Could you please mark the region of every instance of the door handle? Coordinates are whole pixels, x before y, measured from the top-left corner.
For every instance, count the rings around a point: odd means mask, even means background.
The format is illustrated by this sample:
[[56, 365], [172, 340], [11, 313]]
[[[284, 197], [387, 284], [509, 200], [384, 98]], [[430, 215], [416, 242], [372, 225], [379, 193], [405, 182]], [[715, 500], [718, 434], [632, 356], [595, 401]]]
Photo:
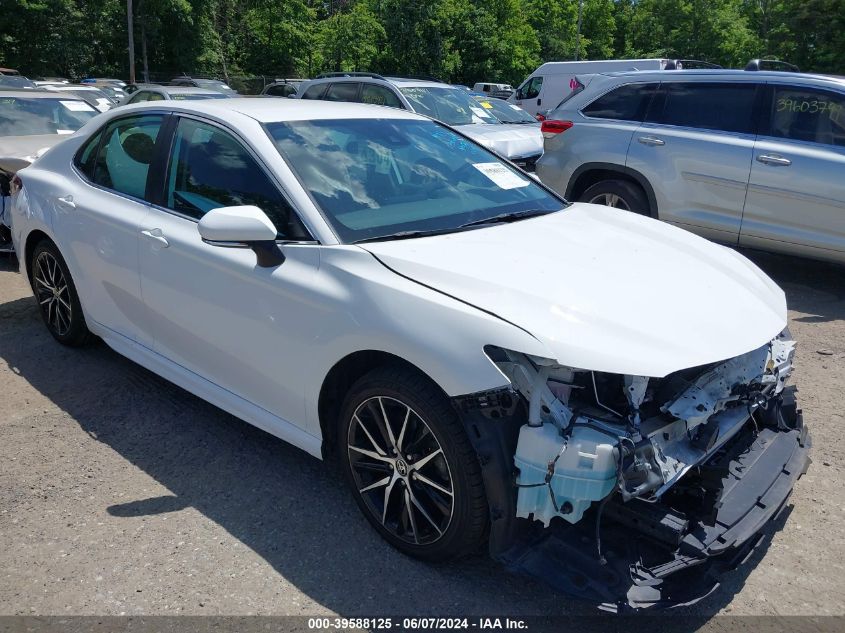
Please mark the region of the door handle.
[[771, 166], [790, 166], [792, 161], [780, 155], [772, 154], [763, 154], [758, 156], [757, 157], [757, 161]]
[[68, 208], [75, 209], [76, 205], [73, 199], [73, 195], [67, 194], [69, 195], [57, 197], [57, 201]]
[[153, 229], [149, 230], [145, 230], [141, 231], [142, 235], [151, 240], [157, 244], [159, 248], [165, 248], [169, 246], [169, 242], [162, 234], [161, 229]]
[[664, 146], [666, 142], [661, 139], [653, 136], [643, 136], [638, 138], [638, 142], [645, 145], [650, 146]]

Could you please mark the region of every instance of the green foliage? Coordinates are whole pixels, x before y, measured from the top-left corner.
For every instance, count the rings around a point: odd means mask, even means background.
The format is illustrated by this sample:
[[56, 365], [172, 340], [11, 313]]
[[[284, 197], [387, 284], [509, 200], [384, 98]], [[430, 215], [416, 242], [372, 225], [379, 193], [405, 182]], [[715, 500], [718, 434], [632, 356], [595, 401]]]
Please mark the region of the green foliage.
[[[182, 72], [230, 75], [264, 73], [279, 76], [310, 76], [326, 70], [370, 70], [391, 74], [428, 75], [466, 84], [484, 80], [518, 83], [542, 61], [575, 59], [578, 0], [133, 0], [137, 77], [142, 78], [144, 56], [155, 79]], [[579, 58], [664, 57], [696, 58], [739, 68], [753, 57], [775, 57], [796, 63], [806, 70], [845, 74], [845, 0], [584, 0]], [[88, 75], [128, 75], [126, 0], [1, 0], [0, 5], [0, 65], [14, 67], [31, 76], [59, 75], [76, 78]]]

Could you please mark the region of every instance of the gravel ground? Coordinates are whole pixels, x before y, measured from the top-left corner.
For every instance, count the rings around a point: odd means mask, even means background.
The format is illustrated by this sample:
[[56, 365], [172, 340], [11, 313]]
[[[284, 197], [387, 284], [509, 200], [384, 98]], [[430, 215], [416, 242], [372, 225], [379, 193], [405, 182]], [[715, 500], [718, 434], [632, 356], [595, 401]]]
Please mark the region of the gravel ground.
[[[484, 556], [454, 565], [432, 566], [403, 557], [380, 540], [367, 524], [336, 476], [316, 460], [166, 382], [101, 345], [74, 351], [56, 344], [41, 323], [32, 296], [13, 259], [0, 261], [0, 615], [311, 614], [370, 615], [506, 614], [512, 616], [590, 613], [590, 609], [529, 580], [509, 575]], [[806, 261], [753, 254], [753, 258], [784, 287], [789, 297], [791, 330], [800, 343], [795, 376], [807, 422], [814, 437], [813, 465], [794, 491], [791, 512], [767, 549], [731, 575], [712, 597], [679, 615], [705, 617], [718, 613], [776, 615], [845, 614], [845, 492], [842, 393], [845, 382], [845, 269]]]

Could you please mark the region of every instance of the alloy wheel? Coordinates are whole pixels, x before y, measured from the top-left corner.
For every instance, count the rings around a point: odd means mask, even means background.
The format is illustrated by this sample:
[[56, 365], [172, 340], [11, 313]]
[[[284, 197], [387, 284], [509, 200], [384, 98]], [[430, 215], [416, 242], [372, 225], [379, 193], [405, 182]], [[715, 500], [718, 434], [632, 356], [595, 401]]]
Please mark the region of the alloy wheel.
[[39, 305], [45, 316], [45, 320], [58, 336], [65, 336], [71, 328], [72, 318], [71, 300], [67, 281], [57, 260], [50, 252], [40, 252], [35, 260], [34, 277], [36, 295]]
[[599, 194], [589, 200], [589, 203], [607, 206], [629, 211], [631, 210], [626, 200], [617, 194], [608, 192]]
[[443, 449], [429, 426], [413, 408], [397, 399], [385, 396], [375, 396], [363, 401], [356, 409], [348, 426], [347, 450], [354, 483], [367, 508], [386, 530], [401, 540], [417, 545], [428, 545], [440, 539], [451, 524], [454, 507], [454, 489], [452, 477]]

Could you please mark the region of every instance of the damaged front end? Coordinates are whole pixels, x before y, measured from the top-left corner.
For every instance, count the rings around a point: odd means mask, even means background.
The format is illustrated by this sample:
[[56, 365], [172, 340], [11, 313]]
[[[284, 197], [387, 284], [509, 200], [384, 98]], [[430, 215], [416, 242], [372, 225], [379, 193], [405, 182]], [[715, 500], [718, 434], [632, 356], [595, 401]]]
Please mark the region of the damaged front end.
[[810, 441], [795, 401], [795, 388], [786, 386], [796, 345], [786, 331], [760, 348], [726, 361], [679, 371], [660, 379], [593, 372], [561, 366], [555, 362], [497, 348], [486, 351], [511, 382], [511, 389], [457, 398], [455, 403], [468, 427], [480, 459], [491, 509], [491, 553], [510, 568], [542, 578], [559, 589], [615, 609], [673, 606], [697, 601], [716, 589], [719, 575], [738, 566], [761, 539], [761, 529], [782, 510], [795, 482], [807, 470]]

